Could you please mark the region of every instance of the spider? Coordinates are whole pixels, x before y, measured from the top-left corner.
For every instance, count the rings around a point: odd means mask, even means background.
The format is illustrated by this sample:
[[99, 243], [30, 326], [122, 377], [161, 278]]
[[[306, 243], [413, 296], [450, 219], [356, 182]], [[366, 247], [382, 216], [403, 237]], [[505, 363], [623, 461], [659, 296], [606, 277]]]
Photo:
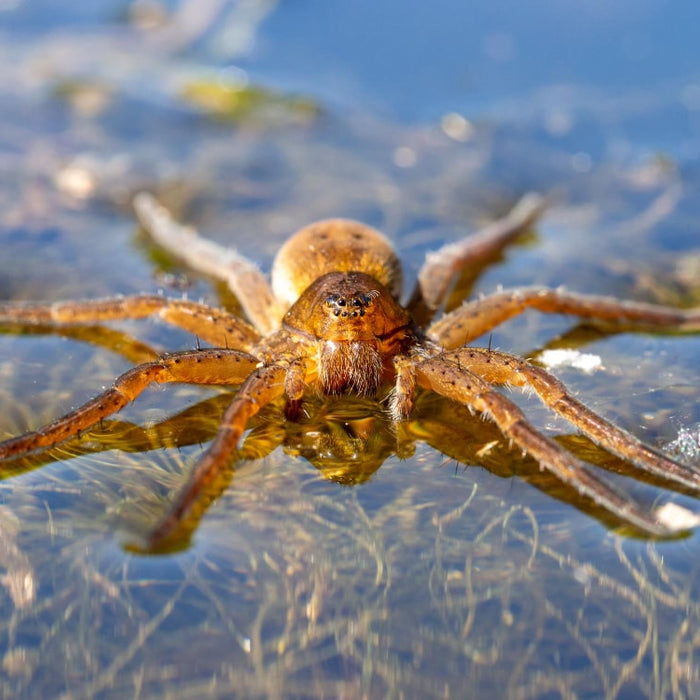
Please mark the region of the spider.
[[684, 310], [546, 288], [520, 288], [469, 301], [435, 319], [458, 276], [481, 268], [535, 221], [546, 205], [538, 195], [527, 195], [504, 217], [477, 233], [428, 255], [406, 307], [397, 301], [402, 282], [401, 264], [391, 244], [379, 231], [354, 221], [338, 219], [319, 221], [300, 230], [283, 244], [273, 263], [270, 284], [254, 264], [233, 251], [201, 238], [194, 230], [178, 225], [150, 194], [140, 193], [133, 201], [138, 217], [155, 241], [195, 269], [228, 282], [248, 319], [193, 301], [146, 295], [46, 304], [7, 304], [0, 306], [0, 323], [65, 326], [155, 315], [196, 335], [213, 346], [169, 353], [130, 369], [115, 380], [113, 386], [78, 408], [39, 429], [0, 443], [0, 460], [12, 460], [47, 449], [94, 426], [135, 399], [152, 383], [182, 382], [240, 387], [222, 415], [220, 426], [167, 514], [147, 537], [147, 548], [155, 550], [168, 539], [223, 470], [227, 469], [251, 420], [265, 405], [285, 396], [287, 419], [297, 418], [307, 392], [383, 398], [390, 418], [399, 423], [412, 413], [418, 387], [463, 405], [491, 420], [510, 443], [536, 460], [540, 466], [627, 523], [653, 536], [668, 536], [678, 529], [602, 478], [575, 455], [534, 428], [517, 405], [498, 387], [519, 387], [529, 390], [596, 444], [642, 471], [700, 493], [700, 472], [665, 455], [600, 416], [572, 396], [555, 376], [517, 355], [469, 344], [501, 323], [528, 309], [576, 316], [614, 329], [689, 332], [700, 331], [700, 309]]

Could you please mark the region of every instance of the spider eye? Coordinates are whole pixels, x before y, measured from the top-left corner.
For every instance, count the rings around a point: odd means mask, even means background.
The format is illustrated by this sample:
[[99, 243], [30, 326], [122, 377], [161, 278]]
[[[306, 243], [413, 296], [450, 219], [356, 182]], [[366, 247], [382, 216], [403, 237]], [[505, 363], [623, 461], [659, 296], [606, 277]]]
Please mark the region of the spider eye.
[[361, 317], [365, 315], [365, 308], [371, 304], [373, 297], [371, 293], [357, 293], [356, 295], [348, 298], [339, 294], [331, 294], [326, 297], [326, 304], [331, 310], [336, 317], [341, 316], [344, 318], [349, 317]]

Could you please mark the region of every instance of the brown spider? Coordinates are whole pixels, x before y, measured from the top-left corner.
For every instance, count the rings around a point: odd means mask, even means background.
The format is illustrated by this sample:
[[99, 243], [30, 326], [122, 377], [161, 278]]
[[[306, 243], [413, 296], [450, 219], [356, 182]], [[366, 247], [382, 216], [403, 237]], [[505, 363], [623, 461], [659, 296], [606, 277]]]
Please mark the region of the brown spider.
[[46, 304], [0, 306], [0, 322], [25, 325], [68, 325], [153, 315], [194, 333], [215, 347], [171, 353], [137, 366], [118, 377], [113, 386], [89, 402], [40, 429], [0, 443], [0, 461], [48, 448], [84, 431], [133, 401], [152, 382], [241, 385], [225, 412], [217, 432], [167, 516], [148, 538], [148, 548], [156, 548], [170, 536], [215, 478], [229, 464], [251, 418], [272, 401], [285, 394], [288, 416], [293, 418], [308, 387], [319, 387], [324, 394], [352, 393], [374, 398], [383, 386], [394, 386], [387, 396], [388, 412], [398, 422], [411, 414], [418, 386], [470, 407], [493, 421], [505, 437], [546, 469], [623, 520], [657, 537], [678, 530], [596, 475], [586, 464], [528, 423], [520, 409], [494, 386], [515, 386], [533, 390], [542, 401], [597, 444], [643, 471], [700, 492], [700, 472], [660, 453], [598, 415], [571, 396], [554, 376], [521, 358], [504, 352], [467, 345], [504, 321], [530, 308], [549, 313], [570, 314], [615, 328], [695, 332], [700, 330], [700, 309], [684, 310], [544, 288], [525, 288], [500, 292], [462, 305], [432, 322], [458, 274], [482, 266], [531, 224], [544, 208], [542, 198], [527, 195], [506, 217], [474, 235], [429, 254], [419, 274], [415, 292], [405, 308], [396, 301], [401, 285], [401, 265], [390, 243], [376, 230], [349, 220], [324, 220], [300, 230], [281, 247], [273, 266], [271, 287], [253, 263], [175, 223], [150, 195], [140, 193], [134, 201], [138, 217], [157, 242], [198, 270], [228, 282], [251, 322], [202, 304], [148, 295]]

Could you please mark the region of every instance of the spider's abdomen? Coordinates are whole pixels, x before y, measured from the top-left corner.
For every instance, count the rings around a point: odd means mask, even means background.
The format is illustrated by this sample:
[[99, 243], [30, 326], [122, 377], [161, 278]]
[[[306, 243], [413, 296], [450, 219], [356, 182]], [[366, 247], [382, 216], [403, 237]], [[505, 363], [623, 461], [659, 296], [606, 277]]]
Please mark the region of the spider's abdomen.
[[314, 281], [330, 272], [362, 272], [381, 283], [395, 299], [401, 291], [402, 278], [400, 262], [391, 244], [379, 231], [355, 221], [343, 219], [331, 219], [314, 223], [299, 230], [281, 247], [275, 259], [272, 270], [272, 287], [276, 298], [286, 306], [291, 306]]

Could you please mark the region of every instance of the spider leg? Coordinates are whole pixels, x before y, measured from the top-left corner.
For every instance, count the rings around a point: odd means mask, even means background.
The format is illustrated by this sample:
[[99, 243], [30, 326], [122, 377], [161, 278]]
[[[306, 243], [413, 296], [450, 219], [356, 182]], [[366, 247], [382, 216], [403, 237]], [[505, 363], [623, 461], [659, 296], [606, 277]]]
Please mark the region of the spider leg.
[[555, 442], [541, 434], [528, 422], [519, 407], [506, 397], [491, 387], [487, 381], [443, 355], [423, 361], [416, 366], [416, 377], [419, 385], [477, 410], [493, 421], [507, 438], [538, 461], [542, 468], [548, 470], [564, 482], [576, 488], [578, 492], [590, 498], [624, 521], [629, 523], [652, 535], [667, 536], [674, 533], [672, 529], [658, 522], [654, 516], [631, 498], [594, 474], [586, 465]]
[[269, 365], [257, 369], [242, 385], [224, 414], [215, 437], [196, 466], [187, 483], [177, 497], [165, 518], [161, 522], [147, 537], [147, 546], [149, 550], [159, 549], [167, 538], [173, 533], [202, 495], [230, 464], [249, 420], [266, 405], [285, 392], [285, 385], [290, 386], [288, 373], [296, 371], [282, 365]]
[[389, 395], [387, 401], [387, 405], [388, 411], [393, 420], [398, 421], [406, 419], [414, 409], [415, 403], [416, 380], [415, 367], [415, 358], [408, 356], [402, 355], [394, 358], [394, 366], [396, 375], [393, 389]]
[[68, 301], [49, 303], [32, 303], [0, 304], [0, 323], [25, 325], [29, 327], [85, 324], [122, 319], [136, 319], [156, 315], [165, 321], [192, 333], [217, 347], [228, 347], [248, 351], [260, 340], [260, 336], [254, 328], [238, 317], [225, 311], [216, 310], [206, 305], [186, 300], [171, 299], [158, 295], [135, 295], [130, 296], [81, 301]]
[[260, 333], [267, 334], [278, 328], [284, 312], [279, 306], [265, 277], [255, 264], [231, 249], [200, 237], [194, 229], [177, 223], [150, 193], [140, 192], [132, 201], [140, 223], [149, 233], [155, 242], [174, 256], [183, 261], [192, 269], [225, 282], [237, 297], [248, 317]]
[[144, 363], [129, 370], [116, 379], [112, 387], [79, 407], [39, 429], [0, 443], [0, 460], [14, 459], [35, 451], [51, 447], [90, 428], [101, 420], [115, 413], [139, 396], [151, 382], [163, 383], [178, 382], [200, 384], [237, 384], [243, 381], [258, 364], [258, 360], [252, 356], [235, 350], [213, 349], [186, 351], [165, 355], [156, 361]]
[[469, 302], [445, 315], [427, 329], [427, 337], [447, 349], [456, 348], [488, 332], [498, 325], [530, 308], [546, 313], [568, 314], [584, 318], [616, 330], [639, 330], [683, 332], [696, 332], [700, 330], [700, 308], [680, 309], [633, 301], [622, 301], [612, 297], [579, 294], [559, 289], [534, 287], [498, 292], [481, 299]]
[[452, 358], [462, 367], [469, 369], [490, 382], [532, 388], [544, 404], [560, 415], [600, 446], [644, 471], [691, 488], [700, 492], [700, 471], [674, 460], [645, 444], [631, 434], [606, 420], [569, 394], [564, 384], [551, 374], [519, 357], [507, 353], [479, 348], [465, 348], [447, 353], [447, 357]]
[[460, 272], [468, 269], [474, 272], [474, 277], [506, 247], [532, 225], [544, 210], [546, 202], [541, 196], [532, 193], [522, 197], [512, 210], [504, 217], [495, 221], [478, 232], [458, 241], [445, 245], [436, 251], [427, 254], [426, 260], [419, 272], [416, 286], [407, 307], [418, 325], [422, 327], [427, 324], [440, 306], [444, 304], [452, 286]]
[[69, 444], [65, 450], [57, 451], [46, 450], [32, 454], [30, 460], [23, 460], [21, 456], [16, 459], [11, 458], [0, 465], [0, 479], [11, 477], [63, 459], [95, 454], [116, 449], [121, 452], [132, 453], [141, 453], [162, 448], [177, 448], [204, 443], [212, 439], [215, 433], [213, 425], [218, 422], [223, 411], [232, 398], [228, 392], [216, 394], [160, 421], [146, 426], [117, 418], [107, 418], [99, 421], [100, 430], [90, 435], [90, 440]]

